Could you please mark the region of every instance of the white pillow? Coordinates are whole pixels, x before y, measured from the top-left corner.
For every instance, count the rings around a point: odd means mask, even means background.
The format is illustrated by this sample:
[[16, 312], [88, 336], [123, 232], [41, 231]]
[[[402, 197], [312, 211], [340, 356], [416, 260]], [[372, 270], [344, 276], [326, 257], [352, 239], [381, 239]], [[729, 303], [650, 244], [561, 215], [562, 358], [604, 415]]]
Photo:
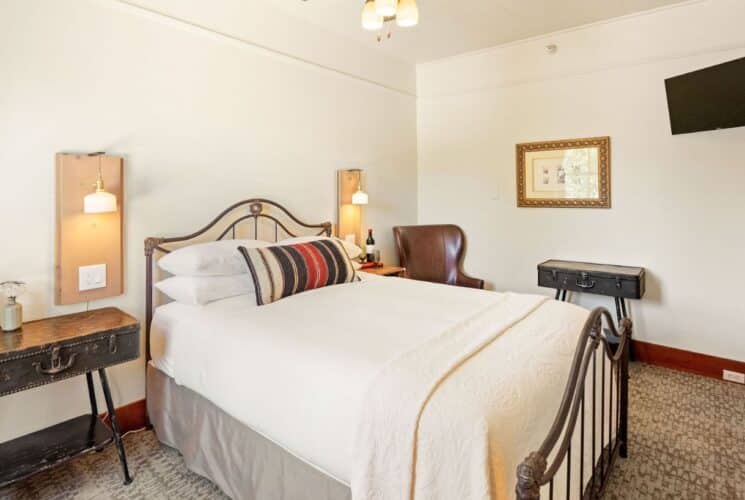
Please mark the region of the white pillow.
[[255, 293], [255, 288], [250, 274], [246, 273], [240, 275], [226, 276], [174, 276], [156, 283], [155, 287], [176, 302], [198, 305], [204, 305], [219, 300], [240, 295], [246, 295]]
[[159, 259], [158, 264], [161, 269], [175, 276], [224, 276], [248, 273], [246, 263], [237, 249], [239, 245], [248, 248], [260, 248], [269, 246], [271, 243], [258, 240], [222, 240], [218, 241], [196, 244], [177, 249]]
[[[297, 244], [326, 239], [330, 239], [329, 237], [323, 236], [304, 236], [302, 237], [297, 237], [289, 238], [279, 241], [278, 244], [283, 245]], [[332, 238], [342, 243], [350, 259], [357, 259], [362, 253], [362, 249], [356, 245], [348, 242], [339, 238]]]

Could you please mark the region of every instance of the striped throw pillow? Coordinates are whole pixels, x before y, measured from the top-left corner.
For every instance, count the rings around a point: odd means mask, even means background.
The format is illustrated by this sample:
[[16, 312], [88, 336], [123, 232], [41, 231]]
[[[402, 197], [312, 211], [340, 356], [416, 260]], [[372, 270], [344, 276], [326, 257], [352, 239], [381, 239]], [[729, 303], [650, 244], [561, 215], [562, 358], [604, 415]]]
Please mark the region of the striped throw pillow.
[[272, 246], [261, 248], [247, 248], [239, 245], [238, 249], [245, 259], [253, 279], [256, 290], [257, 304], [262, 305], [268, 304], [288, 296], [312, 289], [338, 284], [347, 283], [360, 280], [341, 242], [331, 239], [324, 239], [305, 243]]

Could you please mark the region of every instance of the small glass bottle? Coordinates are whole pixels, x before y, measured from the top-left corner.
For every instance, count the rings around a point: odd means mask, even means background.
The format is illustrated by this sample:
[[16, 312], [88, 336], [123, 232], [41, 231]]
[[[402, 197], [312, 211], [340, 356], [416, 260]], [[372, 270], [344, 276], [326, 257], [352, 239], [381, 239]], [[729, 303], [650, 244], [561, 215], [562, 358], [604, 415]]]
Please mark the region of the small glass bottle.
[[25, 283], [18, 281], [7, 281], [0, 283], [0, 289], [8, 298], [7, 304], [3, 307], [2, 314], [0, 318], [0, 326], [2, 330], [8, 332], [17, 330], [21, 328], [23, 322], [22, 313], [22, 305], [15, 299], [24, 291]]

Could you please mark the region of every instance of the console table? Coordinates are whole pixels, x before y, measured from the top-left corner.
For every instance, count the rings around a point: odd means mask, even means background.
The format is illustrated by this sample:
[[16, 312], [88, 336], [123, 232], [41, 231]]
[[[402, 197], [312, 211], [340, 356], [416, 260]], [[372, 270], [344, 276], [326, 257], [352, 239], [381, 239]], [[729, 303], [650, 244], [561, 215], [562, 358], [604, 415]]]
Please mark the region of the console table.
[[636, 267], [589, 263], [560, 260], [549, 260], [538, 265], [538, 285], [556, 289], [555, 299], [566, 301], [568, 291], [588, 293], [614, 297], [617, 317], [619, 322], [627, 316], [627, 311], [625, 299], [641, 299], [645, 292], [645, 268]]
[[[123, 471], [124, 483], [129, 484], [131, 480], [106, 373], [106, 367], [139, 358], [139, 324], [135, 318], [115, 308], [105, 308], [92, 311], [28, 322], [18, 331], [0, 334], [0, 396], [6, 395], [80, 375], [85, 375], [90, 403], [91, 412], [33, 433], [0, 444], [0, 488], [8, 485], [93, 450], [99, 451], [109, 444], [115, 443]], [[111, 427], [107, 427], [98, 413], [93, 376], [94, 371], [98, 372], [103, 391]]]

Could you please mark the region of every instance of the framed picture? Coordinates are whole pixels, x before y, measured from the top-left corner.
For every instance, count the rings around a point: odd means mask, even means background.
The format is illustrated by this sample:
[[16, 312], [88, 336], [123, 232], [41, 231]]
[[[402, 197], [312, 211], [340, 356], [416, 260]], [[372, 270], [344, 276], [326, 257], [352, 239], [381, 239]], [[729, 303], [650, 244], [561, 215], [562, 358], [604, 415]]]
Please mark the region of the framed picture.
[[610, 208], [611, 199], [610, 178], [610, 137], [605, 137], [588, 138], [517, 144], [516, 148], [517, 174], [517, 203], [519, 207], [583, 207]]

